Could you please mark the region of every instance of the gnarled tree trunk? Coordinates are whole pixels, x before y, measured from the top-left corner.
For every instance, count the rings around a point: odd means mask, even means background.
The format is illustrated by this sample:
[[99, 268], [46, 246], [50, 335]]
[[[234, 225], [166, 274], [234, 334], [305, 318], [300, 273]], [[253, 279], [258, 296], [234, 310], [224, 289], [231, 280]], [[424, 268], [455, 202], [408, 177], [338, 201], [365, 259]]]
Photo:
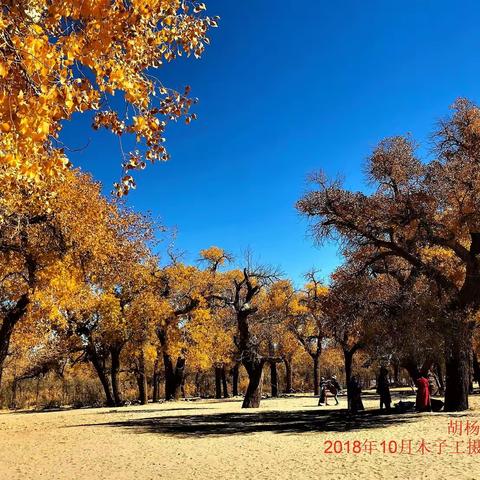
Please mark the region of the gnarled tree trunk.
[[111, 388], [109, 379], [105, 372], [105, 369], [103, 363], [96, 350], [95, 346], [91, 340], [90, 342], [87, 351], [88, 358], [91, 362], [95, 370], [104, 390], [106, 401], [107, 406], [115, 406], [115, 403]]
[[184, 376], [185, 366], [185, 358], [179, 356], [176, 361], [175, 366], [169, 354], [163, 353], [165, 373], [165, 397], [167, 401], [176, 400], [180, 399]]
[[249, 377], [249, 382], [242, 406], [242, 408], [258, 408], [260, 404], [262, 392], [263, 374], [263, 367], [265, 362], [263, 359], [258, 361], [244, 361], [243, 363]]

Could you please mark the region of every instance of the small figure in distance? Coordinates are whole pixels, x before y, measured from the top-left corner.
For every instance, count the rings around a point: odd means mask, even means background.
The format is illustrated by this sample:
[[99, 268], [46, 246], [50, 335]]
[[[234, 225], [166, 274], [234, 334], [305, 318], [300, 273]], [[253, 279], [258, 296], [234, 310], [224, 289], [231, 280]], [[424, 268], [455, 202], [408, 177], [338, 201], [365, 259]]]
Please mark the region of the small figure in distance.
[[380, 369], [380, 373], [377, 380], [377, 388], [376, 390], [380, 397], [380, 410], [383, 410], [384, 405], [387, 412], [391, 412], [391, 398], [389, 386], [388, 371], [383, 365]]
[[333, 395], [337, 406], [339, 403], [338, 398], [338, 394], [341, 390], [341, 387], [337, 379], [336, 375], [332, 375], [329, 381], [330, 387], [330, 391]]
[[318, 406], [323, 406], [323, 403], [325, 403], [325, 405], [329, 405], [328, 404], [326, 397], [326, 382], [325, 377], [321, 377], [320, 382], [320, 394], [319, 399]]
[[363, 403], [361, 397], [361, 388], [358, 377], [355, 375], [353, 375], [350, 380], [348, 384], [348, 408], [351, 413], [356, 413], [360, 410], [364, 410]]
[[415, 383], [417, 387], [416, 402], [416, 410], [419, 412], [431, 411], [430, 391], [429, 386], [429, 380], [424, 376], [422, 375], [418, 378], [417, 378]]

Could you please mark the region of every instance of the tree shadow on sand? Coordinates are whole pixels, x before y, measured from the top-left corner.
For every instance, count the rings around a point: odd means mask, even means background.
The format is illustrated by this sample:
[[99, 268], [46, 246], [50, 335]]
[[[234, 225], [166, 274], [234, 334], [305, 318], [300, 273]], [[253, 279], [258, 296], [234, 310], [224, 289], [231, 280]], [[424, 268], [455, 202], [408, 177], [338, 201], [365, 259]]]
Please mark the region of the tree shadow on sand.
[[414, 413], [398, 414], [394, 413], [386, 414], [377, 410], [365, 411], [355, 415], [350, 414], [345, 410], [323, 411], [303, 410], [299, 411], [276, 411], [249, 413], [231, 413], [196, 415], [163, 416], [112, 422], [98, 424], [74, 425], [83, 427], [90, 426], [94, 427], [106, 426], [126, 429], [138, 434], [145, 433], [151, 433], [188, 438], [193, 437], [242, 435], [263, 432], [290, 434], [313, 432], [339, 432], [366, 429], [385, 428], [392, 425], [413, 422], [420, 419], [419, 415]]

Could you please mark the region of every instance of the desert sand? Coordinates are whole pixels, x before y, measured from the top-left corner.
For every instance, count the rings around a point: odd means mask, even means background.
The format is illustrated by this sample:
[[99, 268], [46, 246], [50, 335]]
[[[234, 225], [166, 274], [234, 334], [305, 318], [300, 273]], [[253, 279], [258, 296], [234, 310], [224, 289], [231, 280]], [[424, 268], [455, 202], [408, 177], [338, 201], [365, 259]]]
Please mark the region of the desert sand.
[[[96, 479], [262, 479], [437, 479], [480, 479], [480, 447], [475, 451], [475, 440], [480, 444], [480, 434], [474, 425], [480, 425], [480, 397], [471, 397], [472, 411], [457, 414], [437, 413], [379, 415], [377, 397], [366, 395], [364, 401], [367, 410], [353, 418], [343, 411], [347, 401], [342, 397], [339, 406], [317, 407], [316, 399], [308, 395], [296, 395], [292, 397], [263, 400], [259, 410], [241, 410], [241, 399], [189, 401], [117, 408], [104, 408], [40, 412], [0, 412], [0, 479], [67, 479], [71, 480]], [[449, 430], [450, 421], [462, 426], [462, 432]], [[339, 443], [332, 444], [332, 453], [324, 453], [330, 441]], [[422, 440], [430, 452], [421, 448]], [[408, 454], [409, 440], [412, 450]]]

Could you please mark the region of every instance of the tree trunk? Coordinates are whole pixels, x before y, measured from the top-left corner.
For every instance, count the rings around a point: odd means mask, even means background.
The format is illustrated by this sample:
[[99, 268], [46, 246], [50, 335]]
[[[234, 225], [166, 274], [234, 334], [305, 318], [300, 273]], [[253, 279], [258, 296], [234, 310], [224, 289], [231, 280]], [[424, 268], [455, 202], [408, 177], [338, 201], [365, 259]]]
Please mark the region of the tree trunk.
[[232, 396], [234, 396], [234, 397], [238, 396], [238, 390], [239, 372], [239, 368], [240, 364], [236, 363], [233, 368], [232, 371]]
[[271, 361], [270, 364], [270, 370], [271, 390], [271, 396], [274, 397], [278, 397], [278, 381], [277, 368], [277, 364], [275, 361]]
[[222, 366], [221, 378], [222, 378], [223, 398], [229, 398], [228, 387], [226, 372], [225, 366]]
[[222, 376], [222, 367], [215, 366], [215, 398], [217, 399], [221, 399], [222, 395], [222, 389], [221, 391], [222, 385], [221, 386]]
[[90, 359], [104, 390], [106, 401], [107, 406], [115, 406], [115, 402], [112, 394], [109, 380], [101, 361], [94, 346], [90, 345], [87, 352], [88, 354], [88, 358]]
[[18, 300], [14, 306], [8, 310], [4, 317], [0, 330], [0, 387], [2, 382], [3, 365], [8, 353], [11, 338], [14, 328], [17, 323], [25, 314], [29, 303], [29, 298], [27, 294], [23, 294]]
[[185, 367], [185, 359], [182, 357], [178, 357], [175, 366], [174, 366], [169, 354], [165, 353], [163, 355], [164, 360], [165, 376], [165, 397], [167, 401], [176, 400], [180, 399]]
[[114, 401], [116, 406], [122, 405], [122, 402], [119, 385], [120, 358], [121, 348], [117, 347], [113, 347], [110, 349], [111, 357], [111, 378], [112, 390]]
[[139, 400], [142, 405], [148, 404], [148, 388], [146, 371], [145, 364], [145, 357], [143, 349], [140, 353], [139, 364], [139, 368], [137, 374], [137, 381], [139, 393]]
[[285, 370], [285, 393], [292, 393], [293, 390], [292, 385], [292, 369], [291, 360], [286, 358], [284, 358]]
[[445, 394], [445, 411], [463, 411], [468, 409], [468, 399], [470, 378], [469, 357], [469, 353], [471, 350], [471, 342], [470, 335], [466, 328], [460, 328], [464, 327], [463, 322], [458, 321], [452, 330], [451, 334], [446, 340], [446, 356], [445, 361], [446, 371]]
[[248, 362], [244, 361], [244, 365], [247, 371], [249, 378], [249, 382], [243, 403], [241, 408], [258, 408], [260, 404], [262, 392], [263, 372], [264, 361], [263, 360], [259, 362]]
[[345, 374], [347, 390], [347, 398], [350, 398], [350, 390], [349, 392], [350, 385], [350, 381], [352, 374], [352, 367], [353, 353], [351, 350], [343, 349], [344, 357], [344, 362]]
[[315, 396], [319, 395], [319, 355], [317, 354], [312, 356], [313, 362], [313, 376], [314, 394]]
[[152, 397], [152, 401], [155, 403], [159, 401], [159, 390], [160, 378], [159, 365], [159, 361], [157, 357], [154, 362], [154, 368], [152, 378], [152, 384], [153, 388]]

